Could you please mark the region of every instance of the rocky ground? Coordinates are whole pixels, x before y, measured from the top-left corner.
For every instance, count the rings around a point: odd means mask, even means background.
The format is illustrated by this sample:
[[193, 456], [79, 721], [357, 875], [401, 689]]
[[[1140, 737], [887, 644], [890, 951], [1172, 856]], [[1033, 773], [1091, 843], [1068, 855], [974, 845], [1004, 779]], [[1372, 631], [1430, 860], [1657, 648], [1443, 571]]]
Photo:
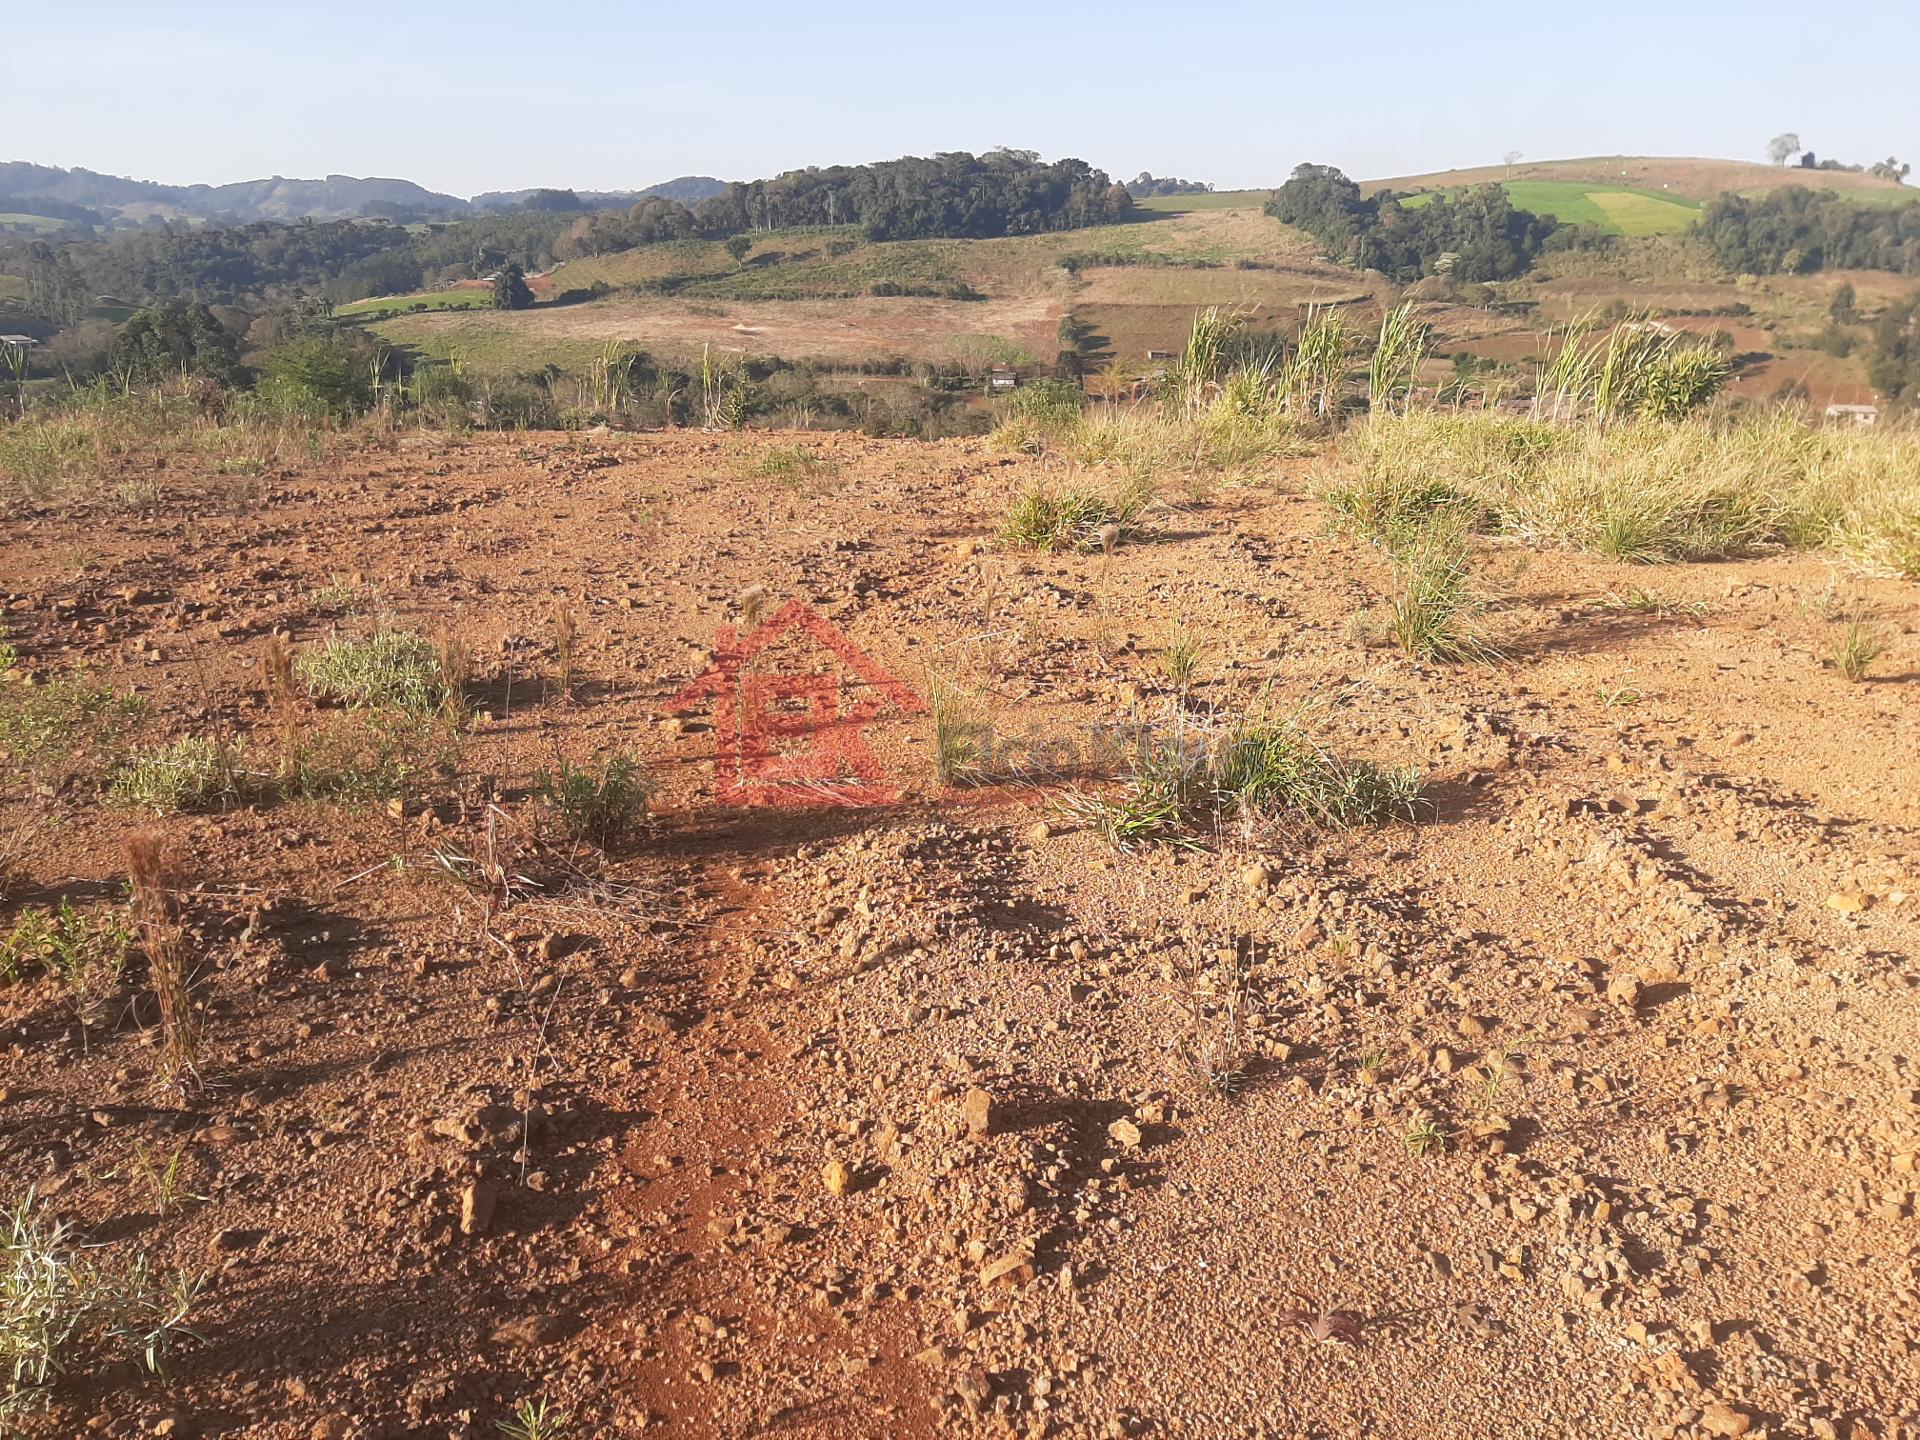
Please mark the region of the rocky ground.
[[[458, 774], [407, 802], [357, 807], [269, 799], [158, 819], [98, 801], [85, 779], [17, 769], [0, 814], [24, 851], [0, 927], [31, 906], [117, 904], [130, 832], [159, 830], [181, 865], [205, 1036], [199, 1089], [163, 1088], [138, 970], [80, 1025], [71, 994], [36, 972], [0, 990], [0, 1141], [10, 1202], [31, 1188], [118, 1264], [139, 1253], [208, 1277], [162, 1379], [105, 1355], [60, 1378], [27, 1435], [488, 1436], [541, 1396], [571, 1416], [565, 1436], [1908, 1436], [1920, 1434], [1920, 995], [1916, 593], [1795, 556], [1650, 570], [1499, 546], [1486, 556], [1500, 664], [1423, 668], [1370, 640], [1385, 570], [1365, 545], [1328, 532], [1310, 459], [1249, 482], [1174, 489], [1149, 538], [1102, 555], [1031, 555], [994, 540], [1009, 497], [1054, 462], [1000, 456], [982, 442], [773, 441], [677, 434], [348, 444], [235, 487], [172, 468], [141, 502], [47, 506], [0, 532], [0, 601], [19, 660], [0, 707], [79, 668], [150, 700], [152, 733], [240, 735], [264, 772], [285, 735], [264, 674], [266, 646], [395, 620], [476, 655]], [[862, 807], [718, 805], [712, 703], [685, 696], [723, 635], [799, 599], [916, 694], [961, 693], [1010, 740], [1008, 775], [983, 786], [937, 785], [929, 717], [888, 703], [866, 732], [894, 800]], [[1330, 745], [1425, 773], [1423, 823], [1339, 833], [1286, 826], [1119, 854], [1061, 800], [1098, 786], [1099, 726], [1181, 710], [1202, 728], [1262, 699], [1311, 709]], [[537, 769], [621, 748], [642, 755], [661, 784], [648, 832], [606, 855], [555, 838], [529, 785]], [[1889, 641], [1868, 681], [1850, 685], [1825, 663], [1840, 615], [1859, 603]], [[500, 863], [505, 901], [448, 876], [449, 856]], [[1185, 702], [1163, 672], [1172, 635], [1201, 647]], [[573, 695], [559, 688], [555, 610], [576, 620]], [[764, 661], [806, 671], [820, 656], [774, 647]]]

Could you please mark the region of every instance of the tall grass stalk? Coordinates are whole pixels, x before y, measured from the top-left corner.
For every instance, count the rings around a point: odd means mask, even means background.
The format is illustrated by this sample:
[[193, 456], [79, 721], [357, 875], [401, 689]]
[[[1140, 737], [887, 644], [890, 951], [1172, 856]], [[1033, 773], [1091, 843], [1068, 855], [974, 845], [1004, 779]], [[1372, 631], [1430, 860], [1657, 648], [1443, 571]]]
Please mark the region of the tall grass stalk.
[[1427, 330], [1414, 317], [1415, 302], [1407, 301], [1384, 315], [1368, 366], [1370, 419], [1376, 419], [1383, 413], [1391, 411], [1397, 398], [1411, 403], [1412, 387], [1427, 346]]

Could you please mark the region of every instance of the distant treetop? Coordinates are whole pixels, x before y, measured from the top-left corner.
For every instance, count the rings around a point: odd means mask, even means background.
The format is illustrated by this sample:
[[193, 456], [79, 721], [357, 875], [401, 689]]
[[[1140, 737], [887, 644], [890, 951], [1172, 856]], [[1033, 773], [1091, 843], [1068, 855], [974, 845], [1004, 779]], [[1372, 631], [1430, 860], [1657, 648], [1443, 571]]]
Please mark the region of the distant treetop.
[[1144, 170], [1126, 185], [1127, 190], [1136, 199], [1159, 196], [1210, 193], [1215, 189], [1211, 183], [1167, 177], [1156, 177]]

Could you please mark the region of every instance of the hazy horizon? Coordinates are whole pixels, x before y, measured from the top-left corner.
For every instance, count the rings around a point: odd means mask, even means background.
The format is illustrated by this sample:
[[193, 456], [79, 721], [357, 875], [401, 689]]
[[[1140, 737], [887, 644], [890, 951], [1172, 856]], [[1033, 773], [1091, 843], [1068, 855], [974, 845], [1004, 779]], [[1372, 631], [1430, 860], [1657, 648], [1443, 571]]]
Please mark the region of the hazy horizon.
[[[715, 21], [667, 7], [574, 7], [529, 25], [524, 7], [423, 5], [401, 19], [360, 0], [308, 21], [219, 0], [191, 7], [162, 26], [142, 6], [110, 0], [85, 12], [25, 14], [12, 21], [17, 128], [7, 158], [178, 184], [347, 175], [405, 179], [454, 196], [541, 186], [630, 191], [688, 173], [746, 180], [796, 168], [1008, 145], [1083, 159], [1124, 181], [1143, 169], [1234, 189], [1277, 184], [1302, 159], [1334, 164], [1363, 179], [1495, 163], [1510, 149], [1534, 159], [1641, 153], [1759, 160], [1771, 135], [1792, 130], [1817, 154], [1859, 164], [1920, 151], [1920, 113], [1902, 100], [1910, 62], [1896, 45], [1858, 46], [1837, 75], [1806, 40], [1804, 12], [1771, 3], [1734, 7], [1613, 6], [1605, 29], [1556, 15], [1445, 14], [1390, 0], [1367, 30], [1317, 10], [1231, 3], [1188, 17], [1169, 35], [1163, 9], [1121, 2], [1088, 26], [1056, 11], [940, 16], [861, 2], [809, 13], [748, 2]], [[1886, 0], [1851, 8], [1850, 34], [1897, 33], [1900, 7]], [[186, 77], [148, 114], [156, 65]], [[72, 99], [83, 76], [90, 104], [78, 111]]]

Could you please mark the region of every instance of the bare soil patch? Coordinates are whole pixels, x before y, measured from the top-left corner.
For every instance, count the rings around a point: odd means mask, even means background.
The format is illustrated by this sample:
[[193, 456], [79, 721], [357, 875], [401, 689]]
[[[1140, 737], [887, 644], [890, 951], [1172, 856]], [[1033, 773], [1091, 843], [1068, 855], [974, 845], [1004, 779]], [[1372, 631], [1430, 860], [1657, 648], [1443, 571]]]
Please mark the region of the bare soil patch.
[[[1374, 551], [1327, 531], [1309, 462], [1183, 496], [1113, 555], [1011, 553], [992, 539], [1011, 495], [1062, 470], [973, 443], [801, 438], [818, 463], [761, 471], [765, 438], [667, 433], [354, 443], [217, 499], [194, 473], [159, 471], [146, 507], [45, 508], [0, 534], [0, 597], [23, 675], [48, 683], [79, 668], [148, 700], [158, 732], [239, 735], [269, 771], [280, 741], [262, 658], [276, 631], [301, 647], [378, 617], [471, 647], [473, 721], [451, 776], [395, 807], [257, 800], [157, 819], [17, 782], [0, 798], [0, 830], [32, 828], [0, 925], [30, 906], [116, 903], [129, 833], [157, 829], [184, 863], [207, 1085], [184, 1099], [160, 1086], [139, 972], [86, 1030], [50, 976], [0, 986], [0, 1142], [12, 1193], [30, 1186], [117, 1259], [139, 1251], [213, 1276], [164, 1381], [120, 1365], [66, 1376], [30, 1436], [491, 1436], [522, 1400], [548, 1395], [590, 1436], [1874, 1434], [1916, 1424], [1920, 800], [1913, 783], [1920, 610], [1911, 585], [1855, 581], [1808, 557], [1654, 569], [1507, 549], [1495, 666], [1423, 668], [1365, 640], [1388, 576]], [[1162, 655], [1177, 624], [1201, 642], [1192, 720], [1311, 698], [1329, 744], [1427, 773], [1432, 813], [1417, 827], [1206, 836], [1200, 849], [1119, 854], [1060, 813], [1061, 770], [1099, 725], [1173, 706]], [[803, 601], [911, 688], [960, 683], [1023, 761], [1003, 783], [954, 791], [932, 781], [929, 717], [883, 711], [868, 736], [901, 798], [881, 808], [716, 806], [713, 714], [673, 698], [713, 662], [720, 627], [792, 599]], [[624, 749], [660, 780], [649, 830], [603, 858], [557, 838], [530, 777]], [[1231, 967], [1243, 978], [1243, 1054], [1231, 1086], [1198, 1080], [1190, 1006]], [[1868, 682], [1847, 685], [1826, 666], [1837, 617], [1859, 603], [1888, 640]], [[491, 928], [444, 858], [491, 853], [520, 878]], [[182, 1154], [188, 1193], [162, 1215], [133, 1162], [140, 1151]], [[978, 306], [834, 304], [875, 333], [915, 308], [932, 325]], [[832, 336], [810, 307], [741, 307], [825, 350]], [[575, 694], [556, 691], [555, 607], [576, 617]], [[693, 324], [646, 306], [607, 323]], [[1666, 607], [1601, 604], [1649, 586]]]

